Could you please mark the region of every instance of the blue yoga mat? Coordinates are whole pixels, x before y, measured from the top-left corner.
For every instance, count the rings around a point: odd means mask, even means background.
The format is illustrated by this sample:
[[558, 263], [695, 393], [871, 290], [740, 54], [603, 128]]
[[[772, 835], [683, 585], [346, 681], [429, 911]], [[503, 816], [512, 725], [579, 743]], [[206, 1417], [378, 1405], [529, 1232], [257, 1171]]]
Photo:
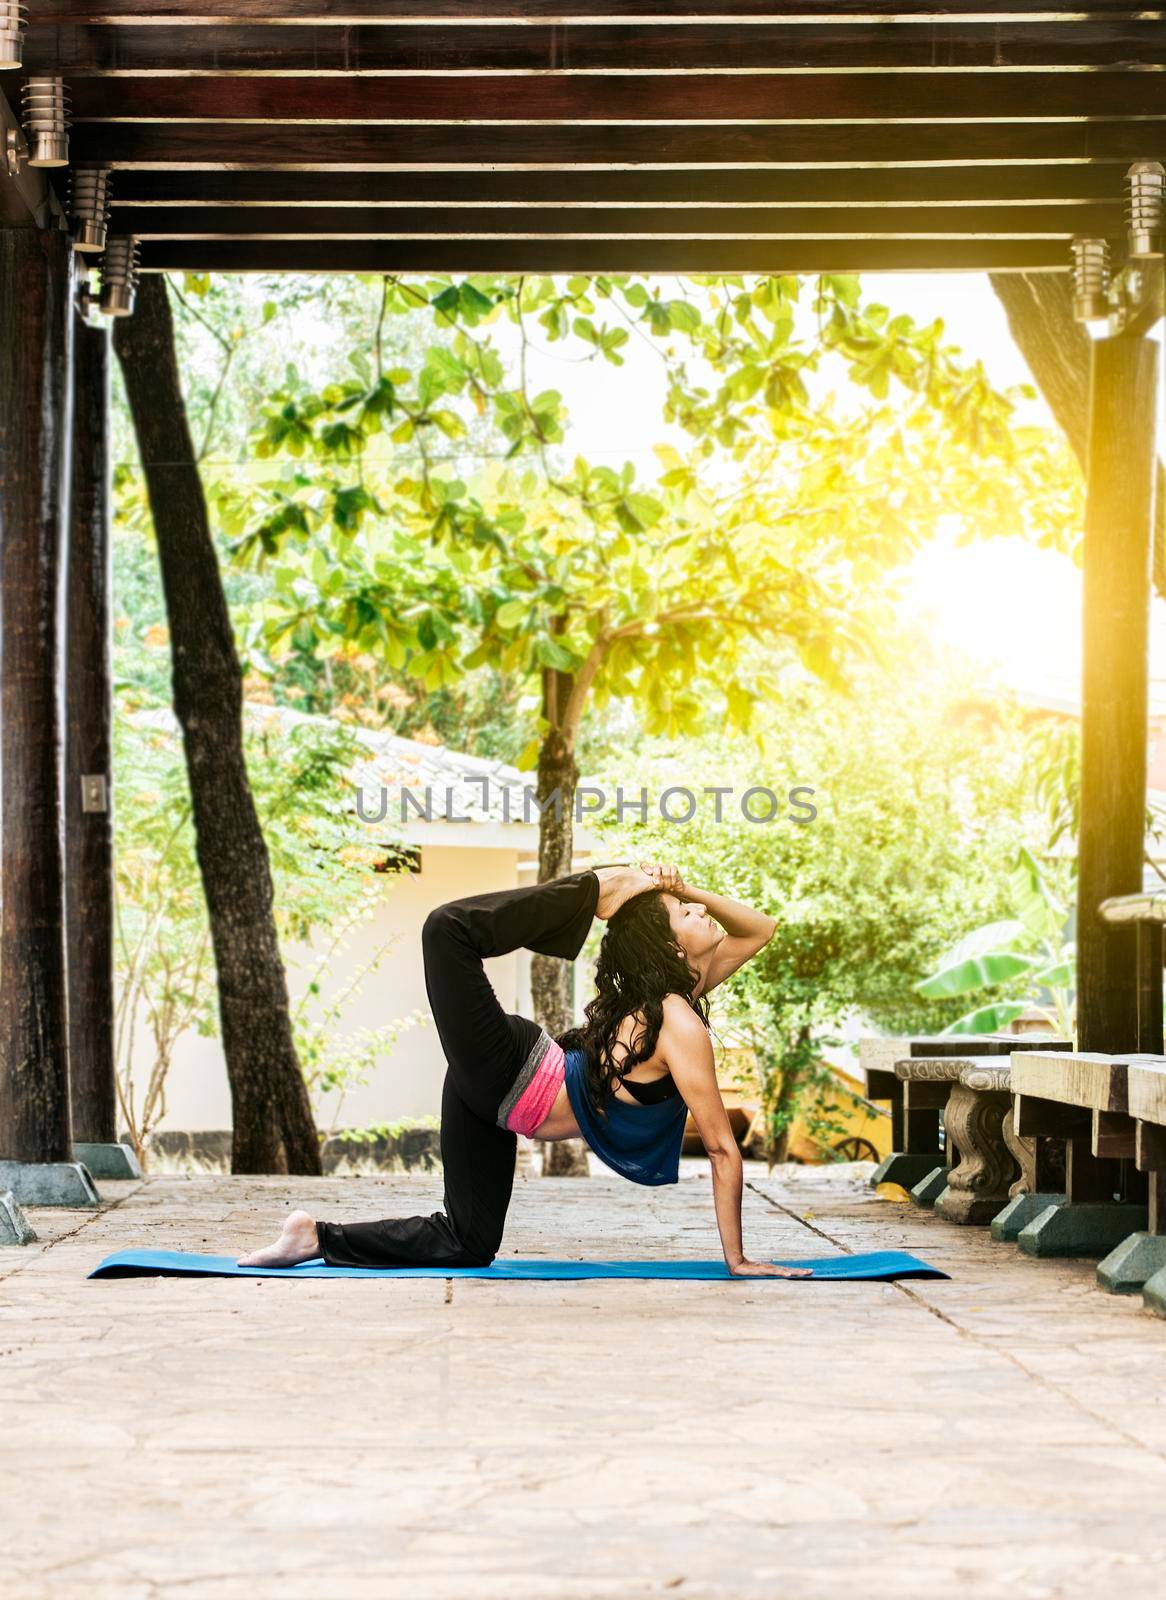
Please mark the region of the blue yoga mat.
[[[379, 1269], [332, 1267], [317, 1259], [289, 1268], [240, 1267], [232, 1257], [143, 1249], [112, 1253], [88, 1277], [93, 1278], [157, 1276], [386, 1279], [473, 1278], [492, 1280], [531, 1280], [650, 1279], [730, 1281], [730, 1274], [721, 1260], [571, 1261], [536, 1259], [499, 1259], [488, 1267], [408, 1267]], [[834, 1280], [892, 1280], [904, 1278], [945, 1278], [949, 1275], [906, 1252], [891, 1251], [782, 1261], [779, 1265], [812, 1267], [814, 1278], [801, 1280], [754, 1278], [752, 1282], [783, 1283]]]

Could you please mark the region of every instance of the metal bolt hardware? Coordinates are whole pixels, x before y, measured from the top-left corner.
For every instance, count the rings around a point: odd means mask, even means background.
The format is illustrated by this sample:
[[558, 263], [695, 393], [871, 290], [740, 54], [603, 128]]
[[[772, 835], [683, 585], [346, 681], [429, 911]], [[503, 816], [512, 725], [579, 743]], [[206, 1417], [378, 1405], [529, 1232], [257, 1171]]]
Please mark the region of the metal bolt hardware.
[[63, 79], [59, 77], [31, 77], [25, 81], [23, 93], [23, 122], [30, 148], [28, 164], [33, 167], [61, 167], [68, 165], [68, 130], [70, 122], [68, 96]]
[[104, 250], [107, 235], [110, 201], [110, 173], [108, 169], [84, 168], [74, 170], [71, 176], [71, 210], [73, 221], [73, 240], [75, 248], [80, 252], [95, 253]]
[[90, 262], [83, 261], [76, 281], [75, 304], [78, 315], [88, 324], [94, 325], [93, 316], [99, 311], [99, 290], [95, 290]]
[[113, 235], [108, 238], [101, 261], [101, 292], [99, 306], [101, 313], [110, 316], [127, 316], [132, 315], [139, 268], [139, 244], [135, 236]]
[[27, 7], [23, 0], [0, 0], [0, 70], [18, 69], [22, 64], [22, 48], [28, 22]]
[[1108, 295], [1110, 278], [1108, 242], [1102, 238], [1077, 237], [1072, 240], [1074, 292], [1074, 316], [1078, 322], [1089, 323], [1108, 319], [1110, 309]]
[[1132, 164], [1127, 171], [1127, 199], [1128, 255], [1136, 259], [1163, 255], [1163, 238], [1166, 233], [1166, 170], [1161, 163], [1153, 160], [1140, 160]]
[[106, 778], [104, 774], [86, 774], [81, 776], [81, 808], [83, 813], [106, 813], [108, 808]]
[[28, 156], [28, 147], [22, 131], [14, 126], [5, 129], [4, 154], [5, 168], [8, 176], [12, 178], [19, 177]]

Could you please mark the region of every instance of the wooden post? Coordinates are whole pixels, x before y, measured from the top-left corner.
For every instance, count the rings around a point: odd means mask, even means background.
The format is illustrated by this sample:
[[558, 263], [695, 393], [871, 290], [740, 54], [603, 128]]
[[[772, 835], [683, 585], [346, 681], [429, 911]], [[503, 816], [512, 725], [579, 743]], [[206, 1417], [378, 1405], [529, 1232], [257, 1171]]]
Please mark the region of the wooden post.
[[1082, 741], [1077, 906], [1078, 972], [1078, 1049], [1116, 1054], [1138, 1049], [1138, 972], [1134, 927], [1107, 926], [1097, 912], [1103, 898], [1140, 891], [1144, 848], [1147, 741], [1148, 636], [1159, 346], [1139, 331], [1120, 334], [1094, 344], [1091, 383], [1084, 560]]
[[67, 587], [65, 821], [66, 917], [69, 1020], [69, 1062], [74, 1142], [111, 1145], [117, 1138], [113, 1011], [113, 920], [110, 637], [110, 495], [108, 429], [110, 339], [107, 326], [93, 327], [78, 318], [74, 334], [73, 443]]
[[1164, 1045], [1163, 1028], [1163, 925], [1159, 922], [1144, 921], [1137, 923], [1136, 950], [1138, 973], [1138, 1051], [1150, 1054], [1162, 1054]]
[[59, 637], [69, 458], [72, 249], [63, 231], [10, 227], [0, 230], [0, 769], [3, 775], [0, 826], [0, 1158], [23, 1163], [68, 1162], [71, 1158], [63, 923]]

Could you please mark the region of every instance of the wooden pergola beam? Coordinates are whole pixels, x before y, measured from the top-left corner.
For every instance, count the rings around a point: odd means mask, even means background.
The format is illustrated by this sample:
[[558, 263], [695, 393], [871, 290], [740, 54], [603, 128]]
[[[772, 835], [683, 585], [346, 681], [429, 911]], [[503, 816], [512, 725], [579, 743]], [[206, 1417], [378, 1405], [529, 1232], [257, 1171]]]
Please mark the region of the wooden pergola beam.
[[147, 72], [179, 77], [267, 72], [311, 77], [345, 71], [363, 75], [428, 72], [491, 73], [530, 71], [565, 73], [726, 71], [936, 73], [979, 71], [999, 75], [1018, 68], [1073, 75], [1099, 68], [1120, 74], [1166, 66], [1166, 33], [1161, 22], [1124, 14], [1069, 21], [1013, 21], [1005, 26], [985, 21], [910, 19], [875, 28], [843, 19], [796, 23], [754, 18], [748, 28], [748, 64], [742, 64], [741, 24], [684, 17], [652, 26], [593, 20], [508, 27], [506, 20], [457, 26], [386, 26], [399, 19], [389, 12], [364, 22], [252, 25], [173, 21], [170, 25], [50, 26], [37, 11], [30, 26], [24, 57], [26, 71], [82, 77]]
[[[880, 24], [924, 18], [940, 27], [970, 16], [984, 18], [984, 0], [899, 0], [885, 9], [867, 0], [703, 0], [697, 5], [679, 0], [567, 0], [481, 0], [476, 6], [463, 0], [405, 0], [388, 10], [382, 0], [179, 0], [46, 0], [37, 6], [37, 20], [41, 25], [82, 24], [98, 26], [169, 25], [203, 19], [236, 24], [255, 22], [262, 25], [367, 22], [390, 27], [446, 21], [456, 24], [526, 25], [537, 20], [606, 23], [613, 18], [634, 17], [642, 25], [661, 25], [681, 19], [695, 26], [727, 18], [742, 25], [785, 19], [839, 26], [877, 14]], [[1124, 0], [1090, 0], [1078, 6], [1059, 6], [1043, 0], [1012, 0], [990, 11], [997, 27], [1038, 17], [1047, 22], [1073, 22], [1082, 18], [1162, 20], [1166, 13], [1160, 6], [1138, 8]]]
[[1068, 261], [1068, 241], [1075, 232], [1103, 236], [1119, 232], [1123, 215], [1119, 204], [1078, 207], [932, 208], [923, 222], [906, 208], [844, 207], [829, 209], [759, 207], [547, 206], [511, 205], [335, 206], [322, 203], [312, 206], [119, 206], [114, 213], [117, 231], [147, 240], [274, 239], [483, 239], [495, 236], [660, 240], [846, 240], [873, 239], [963, 240], [1057, 239], [1063, 243]]
[[303, 272], [557, 272], [758, 273], [897, 271], [1056, 271], [1067, 269], [1067, 250], [1061, 241], [918, 240], [905, 239], [753, 241], [631, 240], [531, 240], [517, 236], [511, 239], [370, 240], [366, 239], [146, 240], [141, 250], [144, 271]]
[[900, 22], [875, 31], [861, 25], [829, 22], [804, 25], [757, 20], [749, 29], [749, 69], [742, 69], [739, 24], [675, 22], [653, 26], [604, 23], [509, 27], [501, 24], [393, 29], [373, 23], [249, 26], [186, 24], [168, 26], [50, 27], [34, 19], [25, 48], [25, 70], [92, 77], [147, 72], [181, 77], [233, 73], [295, 73], [309, 77], [344, 71], [365, 75], [418, 72], [546, 72], [752, 70], [792, 73], [831, 71], [905, 73], [1037, 69], [1045, 74], [1105, 70], [1126, 72], [1166, 66], [1166, 44], [1161, 23], [1125, 18], [1067, 22], [1014, 22], [1004, 31], [994, 23], [956, 22], [938, 29], [931, 21]]
[[355, 169], [330, 171], [208, 168], [122, 169], [112, 187], [115, 219], [121, 206], [320, 205], [343, 207], [406, 205], [568, 204], [575, 206], [794, 206], [809, 208], [886, 206], [891, 210], [967, 206], [1020, 207], [1057, 204], [1069, 213], [1092, 202], [1121, 203], [1123, 164], [1094, 164], [802, 169], [795, 168], [615, 169]]
[[1166, 89], [1159, 74], [1100, 71], [1078, 75], [1044, 75], [1036, 73], [915, 75], [905, 80], [896, 74], [651, 73], [642, 72], [592, 75], [530, 74], [360, 76], [350, 73], [313, 77], [236, 76], [80, 78], [71, 88], [75, 123], [138, 121], [161, 122], [354, 122], [363, 124], [537, 122], [645, 124], [760, 123], [1010, 123], [1036, 117], [1041, 123], [1099, 118], [1162, 122], [1166, 117]]
[[531, 168], [584, 164], [599, 168], [715, 166], [821, 167], [834, 164], [858, 169], [889, 165], [1129, 161], [1145, 155], [1166, 137], [1166, 122], [1025, 122], [857, 125], [844, 123], [610, 125], [601, 123], [460, 124], [455, 122], [374, 126], [340, 122], [266, 124], [246, 121], [235, 123], [79, 123], [72, 131], [73, 159], [79, 163], [124, 167], [290, 167], [322, 170], [337, 167], [450, 166], [466, 170], [501, 164]]

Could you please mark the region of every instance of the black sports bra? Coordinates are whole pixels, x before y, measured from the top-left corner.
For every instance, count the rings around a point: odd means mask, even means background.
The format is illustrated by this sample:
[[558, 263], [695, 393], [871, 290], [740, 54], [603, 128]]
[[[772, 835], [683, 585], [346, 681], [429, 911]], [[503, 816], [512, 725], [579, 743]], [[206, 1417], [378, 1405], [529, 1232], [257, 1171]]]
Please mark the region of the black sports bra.
[[648, 1105], [661, 1103], [677, 1096], [679, 1091], [670, 1073], [654, 1080], [639, 1082], [624, 1078], [618, 1079], [619, 1084], [628, 1091], [637, 1102]]
[[[647, 1082], [638, 1082], [623, 1078], [616, 1074], [616, 1082], [627, 1090], [634, 1100], [643, 1105], [653, 1105], [663, 1103], [679, 1096], [679, 1091], [670, 1073], [666, 1073], [661, 1077]], [[581, 1048], [576, 1041], [580, 1030], [570, 1030], [555, 1041], [565, 1050]]]

